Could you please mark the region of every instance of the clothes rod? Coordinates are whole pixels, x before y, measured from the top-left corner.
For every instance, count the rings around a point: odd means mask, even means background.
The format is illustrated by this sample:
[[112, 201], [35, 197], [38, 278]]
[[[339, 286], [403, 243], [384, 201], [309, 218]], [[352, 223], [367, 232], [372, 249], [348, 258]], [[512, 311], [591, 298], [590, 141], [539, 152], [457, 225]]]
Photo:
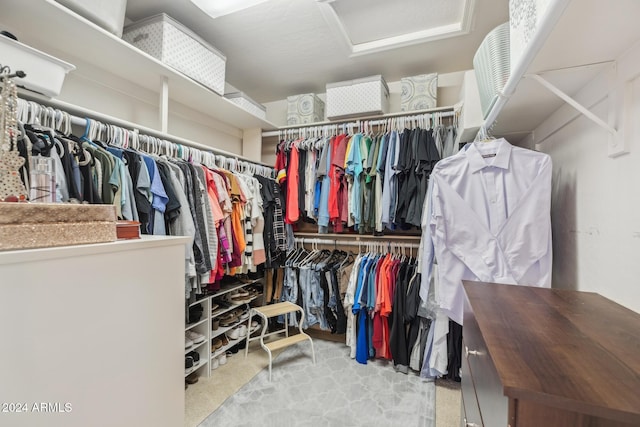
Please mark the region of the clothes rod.
[[353, 118], [343, 120], [319, 122], [306, 124], [284, 126], [275, 131], [269, 131], [261, 133], [263, 137], [278, 136], [284, 131], [300, 129], [335, 125], [340, 126], [359, 126], [363, 122], [368, 122], [373, 125], [386, 124], [388, 119], [426, 115], [431, 114], [439, 114], [440, 117], [454, 117], [457, 111], [454, 107], [441, 107], [433, 109], [403, 112], [372, 116]]
[[403, 242], [401, 243], [388, 241], [374, 240], [351, 241], [353, 240], [344, 241], [337, 239], [333, 240], [329, 239], [305, 238], [294, 238], [295, 243], [303, 243], [301, 244], [309, 243], [321, 245], [329, 245], [352, 246], [366, 247], [368, 245], [380, 245], [385, 247], [392, 246], [402, 248], [419, 248], [419, 243], [407, 243]]
[[265, 163], [249, 159], [243, 156], [223, 150], [212, 147], [162, 132], [124, 120], [58, 100], [48, 98], [32, 93], [26, 92], [20, 89], [18, 97], [25, 100], [35, 102], [42, 105], [60, 109], [70, 114], [72, 124], [83, 127], [86, 126], [86, 118], [132, 130], [137, 130], [142, 134], [144, 134], [200, 150], [220, 155], [271, 168], [274, 166]]

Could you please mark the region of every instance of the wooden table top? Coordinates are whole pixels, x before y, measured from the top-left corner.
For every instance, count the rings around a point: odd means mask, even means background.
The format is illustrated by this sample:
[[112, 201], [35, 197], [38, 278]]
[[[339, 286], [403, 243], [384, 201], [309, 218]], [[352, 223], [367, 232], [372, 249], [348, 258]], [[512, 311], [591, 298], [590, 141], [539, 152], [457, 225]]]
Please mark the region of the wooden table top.
[[499, 374], [506, 397], [531, 400], [547, 405], [622, 421], [640, 424], [640, 315], [595, 293], [464, 281], [464, 287], [483, 337]]

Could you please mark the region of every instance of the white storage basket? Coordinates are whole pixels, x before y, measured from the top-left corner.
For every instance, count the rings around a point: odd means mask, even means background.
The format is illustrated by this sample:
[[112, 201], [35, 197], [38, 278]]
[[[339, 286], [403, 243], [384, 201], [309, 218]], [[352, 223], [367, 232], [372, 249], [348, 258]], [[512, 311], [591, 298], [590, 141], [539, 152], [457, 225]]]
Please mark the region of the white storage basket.
[[510, 75], [510, 62], [509, 23], [505, 23], [497, 27], [486, 36], [476, 53], [473, 62], [477, 80], [483, 114], [485, 118], [493, 106]]
[[55, 0], [59, 3], [87, 19], [91, 21], [120, 38], [122, 36], [127, 0]]
[[369, 77], [341, 82], [331, 83], [326, 85], [326, 115], [329, 120], [366, 115], [370, 115], [383, 114], [389, 112], [389, 92], [387, 84], [381, 75], [376, 75]]
[[232, 102], [245, 110], [258, 117], [264, 120], [266, 119], [266, 107], [258, 103], [252, 99], [242, 92], [234, 92], [236, 93], [225, 94], [224, 96]]
[[401, 111], [412, 111], [430, 109], [435, 108], [437, 104], [438, 73], [430, 73], [409, 77], [401, 78]]
[[324, 121], [325, 106], [324, 102], [314, 93], [306, 93], [287, 97], [287, 124], [289, 125], [308, 124]]
[[127, 26], [124, 29], [123, 39], [171, 67], [181, 72], [221, 95], [224, 94], [226, 62], [226, 57], [205, 41], [177, 21], [165, 14], [159, 14]]
[[28, 89], [50, 97], [54, 97], [60, 94], [66, 74], [75, 69], [75, 66], [14, 40], [4, 36], [0, 36], [0, 64], [10, 67], [12, 72], [23, 71], [27, 74], [25, 78], [16, 78], [15, 83], [19, 86], [23, 86]]

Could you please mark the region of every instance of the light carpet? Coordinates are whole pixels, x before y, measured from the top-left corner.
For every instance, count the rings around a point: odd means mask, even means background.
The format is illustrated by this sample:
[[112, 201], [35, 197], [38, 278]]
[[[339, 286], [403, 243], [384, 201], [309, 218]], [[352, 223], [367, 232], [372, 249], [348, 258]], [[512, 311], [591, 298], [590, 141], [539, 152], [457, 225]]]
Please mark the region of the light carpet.
[[358, 363], [348, 357], [349, 348], [340, 343], [315, 339], [316, 365], [312, 363], [309, 342], [302, 342], [288, 348], [274, 359], [272, 378], [270, 383], [267, 368], [261, 371], [201, 423], [201, 427], [247, 426], [309, 427], [332, 426], [406, 426], [435, 427], [435, 382], [424, 381], [414, 374], [407, 375], [395, 372], [389, 363], [377, 360], [364, 365]]

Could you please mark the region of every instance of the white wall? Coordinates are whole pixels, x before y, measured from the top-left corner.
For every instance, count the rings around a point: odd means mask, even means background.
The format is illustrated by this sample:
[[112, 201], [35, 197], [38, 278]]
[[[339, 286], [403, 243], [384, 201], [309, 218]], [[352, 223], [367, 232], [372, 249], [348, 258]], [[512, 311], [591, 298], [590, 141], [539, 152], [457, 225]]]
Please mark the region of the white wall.
[[[92, 110], [161, 131], [159, 111], [160, 99], [159, 95], [161, 82], [158, 81], [158, 93], [144, 89], [91, 65], [91, 63], [81, 58], [71, 56], [68, 52], [49, 50], [51, 54], [66, 58], [79, 68], [67, 75], [60, 95], [57, 99]], [[242, 130], [217, 121], [182, 104], [171, 101], [169, 102], [168, 133], [183, 138], [240, 155], [242, 151]]]
[[[534, 135], [555, 133], [539, 145], [538, 149], [551, 155], [554, 167], [553, 179], [552, 214], [554, 253], [553, 287], [596, 292], [640, 313], [640, 287], [637, 282], [640, 275], [640, 192], [637, 187], [640, 177], [640, 131], [638, 123], [628, 124], [624, 130], [628, 136], [630, 154], [614, 158], [608, 156], [608, 133], [583, 116], [578, 116], [564, 127], [556, 125], [577, 116], [570, 107], [564, 106], [556, 112], [535, 131]], [[618, 60], [616, 83], [633, 80], [633, 100], [626, 110], [612, 95], [614, 86], [605, 73], [584, 87], [576, 97], [606, 122], [611, 111], [619, 117], [625, 112], [636, 118], [640, 112], [640, 80], [634, 80], [640, 72], [640, 47], [637, 46]]]

